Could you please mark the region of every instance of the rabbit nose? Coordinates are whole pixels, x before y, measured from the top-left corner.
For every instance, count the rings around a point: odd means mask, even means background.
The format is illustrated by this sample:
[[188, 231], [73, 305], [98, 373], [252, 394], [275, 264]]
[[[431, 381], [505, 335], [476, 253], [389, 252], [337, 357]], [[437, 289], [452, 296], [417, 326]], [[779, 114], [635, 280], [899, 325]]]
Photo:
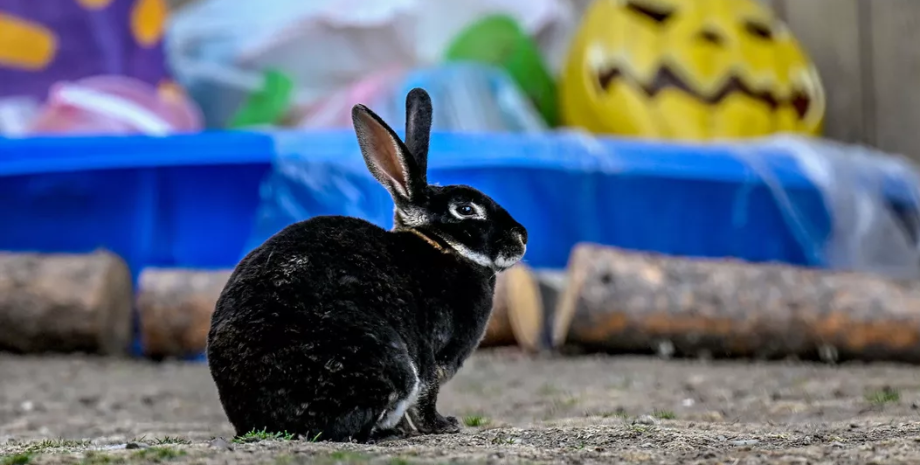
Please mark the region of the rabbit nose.
[[527, 244], [527, 232], [524, 228], [520, 227], [513, 229], [513, 234], [523, 246]]

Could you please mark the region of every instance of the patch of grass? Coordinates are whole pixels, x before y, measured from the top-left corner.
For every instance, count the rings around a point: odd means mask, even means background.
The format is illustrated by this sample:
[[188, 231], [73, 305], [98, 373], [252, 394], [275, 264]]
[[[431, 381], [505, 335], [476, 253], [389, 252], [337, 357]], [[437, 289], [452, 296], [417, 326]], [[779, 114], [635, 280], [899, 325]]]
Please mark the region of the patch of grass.
[[176, 437], [165, 436], [165, 437], [154, 440], [154, 444], [159, 445], [170, 445], [174, 444], [181, 445], [190, 445], [192, 442], [189, 440], [184, 438]]
[[630, 425], [630, 430], [635, 433], [640, 434], [644, 434], [652, 430], [653, 429], [649, 426], [645, 425], [634, 424], [636, 425]]
[[5, 465], [26, 465], [30, 463], [32, 458], [32, 454], [28, 453], [21, 453], [19, 454], [11, 455], [0, 458], [0, 464]]
[[388, 465], [411, 465], [410, 461], [404, 458], [400, 457], [397, 457], [393, 458], [388, 461]]
[[867, 393], [865, 397], [868, 402], [877, 405], [883, 405], [887, 403], [897, 403], [900, 399], [900, 395], [898, 391], [886, 386], [879, 390]]
[[619, 418], [625, 420], [629, 418], [629, 415], [623, 410], [618, 410], [614, 411], [610, 411], [602, 412], [599, 415], [604, 418]]
[[173, 460], [188, 455], [185, 451], [167, 447], [152, 447], [139, 450], [132, 454], [132, 459], [144, 460], [158, 463]]
[[[234, 438], [232, 442], [237, 443], [257, 442], [267, 440], [284, 440], [288, 441], [294, 439], [294, 435], [286, 432], [269, 432], [265, 429], [260, 430], [254, 430], [247, 433], [240, 437]], [[313, 440], [318, 439], [318, 436]]]
[[482, 415], [477, 415], [468, 415], [463, 418], [463, 422], [466, 426], [471, 427], [480, 427], [489, 424], [490, 420]]
[[314, 436], [313, 437], [308, 439], [308, 442], [316, 443], [320, 438], [322, 433], [321, 431], [320, 433], [318, 433]]
[[54, 439], [47, 439], [31, 444], [25, 448], [27, 453], [34, 452], [40, 452], [48, 449], [63, 448], [83, 448], [90, 445], [92, 441], [84, 440], [76, 440]]
[[676, 414], [672, 411], [660, 410], [656, 410], [652, 413], [655, 418], [667, 420], [671, 420], [676, 418]]

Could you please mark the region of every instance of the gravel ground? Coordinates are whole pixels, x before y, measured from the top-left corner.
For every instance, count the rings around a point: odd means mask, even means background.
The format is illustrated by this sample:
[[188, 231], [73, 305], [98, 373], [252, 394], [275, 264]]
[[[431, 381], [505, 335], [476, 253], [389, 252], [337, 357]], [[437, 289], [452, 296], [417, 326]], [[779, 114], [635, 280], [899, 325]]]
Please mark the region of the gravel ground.
[[564, 357], [531, 357], [508, 349], [480, 351], [442, 391], [440, 410], [473, 424], [457, 435], [424, 436], [367, 446], [278, 439], [234, 443], [205, 364], [173, 362], [159, 363], [77, 356], [31, 357], [0, 355], [0, 465], [60, 463], [290, 464], [303, 463], [564, 463], [729, 464], [774, 463], [819, 464], [920, 463], [920, 370], [913, 366], [848, 364], [839, 366], [786, 362], [663, 361], [655, 358], [594, 356]]

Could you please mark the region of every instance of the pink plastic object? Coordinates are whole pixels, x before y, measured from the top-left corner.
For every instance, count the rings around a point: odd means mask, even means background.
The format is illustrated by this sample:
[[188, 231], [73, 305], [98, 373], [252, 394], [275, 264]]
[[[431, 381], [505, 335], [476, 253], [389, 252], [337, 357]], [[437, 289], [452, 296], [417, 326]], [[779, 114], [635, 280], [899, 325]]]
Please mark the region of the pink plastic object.
[[32, 134], [137, 134], [164, 135], [176, 132], [194, 132], [202, 129], [202, 116], [199, 108], [182, 93], [174, 92], [163, 92], [148, 84], [132, 78], [120, 76], [95, 76], [72, 82], [58, 82], [51, 87], [48, 99], [26, 132]]
[[403, 69], [396, 67], [391, 67], [365, 77], [344, 88], [332, 93], [328, 96], [307, 107], [297, 107], [291, 110], [291, 118], [294, 126], [303, 129], [325, 129], [350, 128], [352, 124], [351, 109], [354, 104], [361, 103], [377, 106], [372, 103], [387, 98], [405, 73]]

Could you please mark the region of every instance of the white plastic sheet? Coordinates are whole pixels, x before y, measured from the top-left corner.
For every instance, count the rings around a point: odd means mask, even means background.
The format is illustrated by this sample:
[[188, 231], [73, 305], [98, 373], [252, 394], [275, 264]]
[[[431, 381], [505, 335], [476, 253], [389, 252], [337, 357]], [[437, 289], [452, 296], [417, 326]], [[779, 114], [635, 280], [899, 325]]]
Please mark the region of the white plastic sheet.
[[737, 154], [769, 185], [788, 224], [796, 232], [803, 245], [822, 255], [822, 261], [831, 269], [863, 272], [903, 279], [920, 279], [920, 178], [917, 166], [904, 157], [890, 154], [864, 146], [844, 144], [828, 140], [788, 135], [778, 135], [758, 141], [758, 145], [777, 148], [796, 158], [801, 170], [821, 192], [831, 219], [830, 235], [826, 239], [809, 237], [808, 220], [793, 203], [789, 202], [782, 188], [772, 183], [773, 173], [742, 144], [737, 144]]
[[550, 38], [540, 42], [546, 49], [550, 66], [558, 67], [566, 35], [558, 31], [569, 31], [574, 23], [571, 7], [566, 0], [407, 0], [265, 0], [257, 2], [242, 2], [234, 0], [202, 0], [177, 12], [170, 21], [166, 49], [173, 72], [202, 106], [210, 126], [220, 126], [249, 92], [258, 89], [262, 83], [261, 71], [268, 68], [278, 69], [290, 75], [296, 84], [296, 104], [306, 106], [382, 69], [402, 68], [406, 70], [438, 64], [448, 44], [462, 28], [489, 13], [505, 13], [515, 18], [528, 33]]

